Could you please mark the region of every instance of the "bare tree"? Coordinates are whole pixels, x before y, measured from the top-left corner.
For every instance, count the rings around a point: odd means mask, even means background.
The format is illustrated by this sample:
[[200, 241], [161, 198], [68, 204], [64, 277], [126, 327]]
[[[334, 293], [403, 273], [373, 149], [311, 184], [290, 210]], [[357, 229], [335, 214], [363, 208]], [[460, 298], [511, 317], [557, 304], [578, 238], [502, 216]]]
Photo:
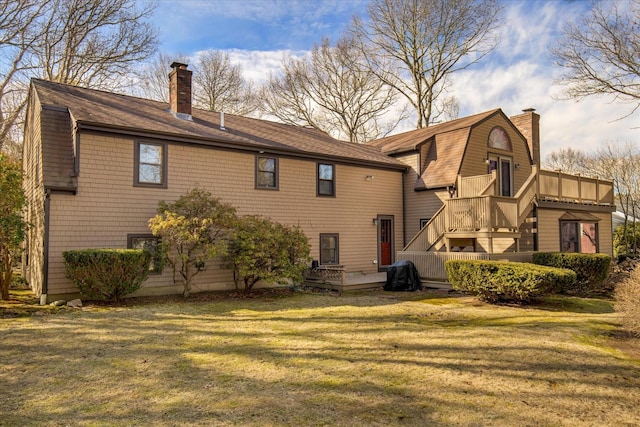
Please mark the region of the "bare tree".
[[26, 60], [35, 41], [39, 38], [40, 32], [34, 25], [34, 21], [41, 17], [45, 4], [35, 0], [0, 0], [0, 150], [16, 143], [15, 125], [19, 124], [26, 101], [24, 94], [24, 84], [20, 84], [20, 80], [29, 69], [29, 65]]
[[609, 142], [598, 149], [589, 159], [587, 166], [593, 173], [600, 177], [611, 180], [613, 182], [617, 205], [625, 217], [624, 225], [625, 235], [628, 225], [628, 218], [638, 218], [640, 211], [640, 153], [635, 145], [629, 143], [622, 145]]
[[168, 76], [170, 72], [170, 64], [174, 62], [185, 63], [190, 63], [186, 54], [181, 54], [171, 55], [164, 52], [160, 52], [155, 55], [151, 61], [145, 64], [135, 72], [136, 77], [139, 81], [135, 88], [131, 89], [134, 95], [154, 100], [169, 103], [169, 89]]
[[205, 51], [198, 59], [194, 67], [193, 79], [194, 85], [194, 103], [201, 108], [213, 111], [224, 111], [232, 114], [247, 115], [254, 111], [257, 107], [253, 85], [242, 76], [242, 66], [231, 63], [228, 53], [217, 51]]
[[565, 173], [572, 174], [588, 174], [589, 169], [586, 166], [589, 160], [589, 156], [578, 150], [575, 150], [571, 148], [564, 148], [557, 151], [555, 151], [546, 156], [544, 163], [544, 167], [550, 170], [560, 170]]
[[290, 58], [283, 59], [283, 74], [278, 76], [271, 76], [261, 92], [263, 108], [267, 113], [286, 123], [312, 127], [323, 131], [337, 138], [359, 143], [386, 135], [406, 116], [404, 109], [400, 108], [394, 114], [390, 110], [395, 106], [397, 97], [394, 90], [370, 72], [361, 53], [352, 39], [342, 38], [333, 47], [328, 39], [324, 39], [320, 45], [315, 45], [308, 56], [300, 59]]
[[16, 134], [26, 103], [26, 91], [29, 77], [40, 77], [54, 81], [98, 88], [120, 89], [128, 83], [129, 66], [147, 58], [154, 52], [157, 44], [157, 34], [147, 21], [155, 9], [155, 3], [130, 0], [0, 0], [0, 120], [0, 148], [8, 141], [15, 143]]
[[157, 32], [147, 21], [157, 6], [150, 2], [138, 2], [131, 0], [52, 0], [52, 7], [44, 26], [43, 36], [36, 47], [35, 56], [43, 77], [52, 81], [75, 84], [97, 88], [119, 89], [128, 84], [128, 80], [120, 78], [129, 75], [130, 66], [146, 59], [154, 53], [157, 45]]
[[566, 71], [558, 82], [564, 85], [564, 95], [569, 98], [581, 99], [593, 95], [610, 95], [615, 99], [634, 104], [630, 115], [640, 108], [640, 0], [629, 0], [625, 1], [611, 1], [594, 3], [590, 11], [580, 21], [565, 26], [564, 37], [551, 50], [556, 62]]
[[615, 196], [618, 209], [625, 215], [622, 236], [627, 236], [628, 222], [629, 218], [637, 218], [640, 214], [640, 152], [636, 146], [630, 143], [624, 144], [616, 144], [609, 142], [604, 144], [595, 152], [586, 154], [570, 148], [562, 149], [547, 156], [545, 160], [545, 167], [551, 169], [559, 169], [566, 173], [597, 177], [612, 181]]
[[[457, 107], [457, 103], [445, 99], [450, 75], [479, 61], [498, 44], [494, 32], [499, 22], [502, 10], [496, 0], [372, 0], [368, 7], [368, 20], [354, 18], [353, 32], [359, 40], [374, 73], [386, 83], [394, 87], [411, 103], [417, 115], [416, 128], [424, 127], [438, 120], [439, 116], [452, 106]], [[381, 74], [379, 70], [387, 71]]]

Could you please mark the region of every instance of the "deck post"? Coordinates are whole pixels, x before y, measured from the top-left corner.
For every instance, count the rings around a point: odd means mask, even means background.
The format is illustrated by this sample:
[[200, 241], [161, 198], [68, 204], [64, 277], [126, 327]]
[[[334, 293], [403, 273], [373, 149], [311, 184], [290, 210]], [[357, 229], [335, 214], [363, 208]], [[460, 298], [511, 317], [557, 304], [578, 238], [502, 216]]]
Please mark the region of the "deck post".
[[563, 198], [562, 197], [562, 171], [560, 168], [558, 171], [558, 201], [561, 202], [562, 202]]
[[577, 174], [578, 182], [578, 202], [581, 203], [582, 203], [583, 198], [582, 189], [582, 184], [581, 175], [579, 174]]

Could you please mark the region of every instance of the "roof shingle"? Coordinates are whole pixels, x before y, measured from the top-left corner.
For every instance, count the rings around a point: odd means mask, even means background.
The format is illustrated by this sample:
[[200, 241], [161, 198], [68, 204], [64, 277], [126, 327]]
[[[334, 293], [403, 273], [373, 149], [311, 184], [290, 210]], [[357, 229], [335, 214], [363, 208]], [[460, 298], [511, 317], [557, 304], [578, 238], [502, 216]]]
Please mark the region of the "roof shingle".
[[391, 136], [370, 142], [369, 145], [380, 148], [384, 154], [395, 155], [410, 152], [421, 151], [421, 170], [415, 186], [415, 190], [422, 190], [447, 187], [454, 184], [461, 165], [472, 127], [492, 116], [501, 113], [500, 108], [447, 122]]
[[123, 133], [132, 132], [146, 132], [160, 136], [171, 136], [175, 138], [203, 143], [228, 144], [229, 148], [248, 148], [269, 150], [279, 153], [309, 156], [348, 162], [364, 163], [392, 169], [405, 169], [405, 164], [381, 152], [379, 148], [337, 140], [318, 130], [228, 114], [224, 118], [224, 130], [220, 130], [220, 113], [209, 111], [193, 109], [191, 121], [176, 118], [169, 111], [169, 104], [161, 102], [103, 91], [89, 89], [32, 78], [32, 83], [42, 104], [67, 108], [76, 122], [82, 126], [99, 126]]

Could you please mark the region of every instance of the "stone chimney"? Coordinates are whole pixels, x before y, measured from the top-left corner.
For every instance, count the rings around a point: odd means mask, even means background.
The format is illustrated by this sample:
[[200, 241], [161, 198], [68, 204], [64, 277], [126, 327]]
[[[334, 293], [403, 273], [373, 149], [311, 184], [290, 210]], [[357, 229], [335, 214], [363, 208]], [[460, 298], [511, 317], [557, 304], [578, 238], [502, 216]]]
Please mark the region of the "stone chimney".
[[523, 110], [523, 114], [517, 115], [509, 118], [512, 122], [523, 135], [526, 138], [532, 158], [532, 163], [540, 167], [540, 131], [539, 127], [540, 115], [535, 113], [535, 109], [531, 108]]
[[192, 120], [192, 110], [191, 101], [192, 93], [191, 89], [192, 85], [192, 71], [187, 70], [187, 64], [174, 62], [170, 65], [173, 70], [169, 73], [170, 112], [177, 118], [185, 120]]

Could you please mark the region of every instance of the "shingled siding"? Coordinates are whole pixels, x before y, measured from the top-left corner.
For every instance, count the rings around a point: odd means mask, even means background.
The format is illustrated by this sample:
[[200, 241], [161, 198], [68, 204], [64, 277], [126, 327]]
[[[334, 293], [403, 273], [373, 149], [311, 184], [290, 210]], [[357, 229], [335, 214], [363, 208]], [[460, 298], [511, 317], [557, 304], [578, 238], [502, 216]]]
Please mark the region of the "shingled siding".
[[[80, 150], [80, 172], [77, 195], [53, 194], [51, 201], [49, 268], [49, 295], [75, 293], [76, 289], [64, 276], [62, 252], [66, 250], [96, 247], [126, 248], [127, 234], [148, 234], [147, 220], [156, 213], [158, 200], [173, 201], [190, 189], [196, 187], [202, 188], [237, 207], [239, 214], [260, 214], [286, 224], [299, 225], [310, 240], [312, 258], [319, 259], [319, 233], [339, 233], [339, 262], [350, 272], [377, 272], [377, 229], [371, 220], [378, 215], [393, 215], [395, 219], [395, 246], [401, 248], [403, 227], [401, 186], [402, 172], [340, 164], [336, 164], [336, 197], [316, 197], [316, 161], [279, 157], [279, 190], [257, 190], [254, 181], [255, 154], [184, 144], [168, 144], [168, 189], [133, 187], [134, 153], [134, 139], [98, 134], [82, 133]], [[221, 290], [234, 288], [231, 272], [212, 266], [195, 278], [195, 290]], [[179, 292], [180, 288], [173, 285], [171, 271], [167, 268], [162, 275], [150, 276], [139, 295]]]
[[443, 203], [440, 197], [445, 198], [449, 197], [447, 191], [442, 189], [437, 190], [415, 191], [416, 182], [419, 178], [418, 169], [419, 154], [415, 153], [409, 153], [395, 157], [404, 163], [409, 167], [408, 171], [404, 176], [405, 217], [405, 231], [404, 244], [406, 245], [420, 230], [420, 219], [430, 219], [440, 208]]
[[[560, 251], [560, 217], [566, 213], [566, 209], [538, 209], [538, 250], [542, 252], [553, 252]], [[605, 254], [612, 255], [613, 251], [611, 215], [609, 212], [601, 213], [589, 211], [590, 214], [599, 218], [598, 225], [598, 251]]]
[[[488, 167], [484, 160], [487, 158], [488, 153], [512, 158], [513, 170], [513, 194], [516, 194], [518, 190], [524, 183], [531, 173], [530, 157], [528, 153], [527, 142], [501, 114], [496, 114], [473, 128], [471, 132], [460, 172], [461, 176], [472, 176], [486, 174], [488, 173]], [[512, 145], [513, 151], [500, 150], [495, 148], [488, 147], [488, 137], [491, 130], [494, 126], [501, 126], [508, 134]], [[515, 167], [518, 163], [521, 167]]]
[[23, 254], [22, 271], [23, 276], [37, 295], [42, 294], [44, 259], [44, 219], [45, 195], [42, 170], [42, 152], [40, 118], [41, 111], [37, 97], [31, 95], [29, 101], [28, 114], [26, 118], [27, 123], [23, 147], [23, 187], [27, 201], [25, 221], [30, 224], [25, 243], [25, 250]]

